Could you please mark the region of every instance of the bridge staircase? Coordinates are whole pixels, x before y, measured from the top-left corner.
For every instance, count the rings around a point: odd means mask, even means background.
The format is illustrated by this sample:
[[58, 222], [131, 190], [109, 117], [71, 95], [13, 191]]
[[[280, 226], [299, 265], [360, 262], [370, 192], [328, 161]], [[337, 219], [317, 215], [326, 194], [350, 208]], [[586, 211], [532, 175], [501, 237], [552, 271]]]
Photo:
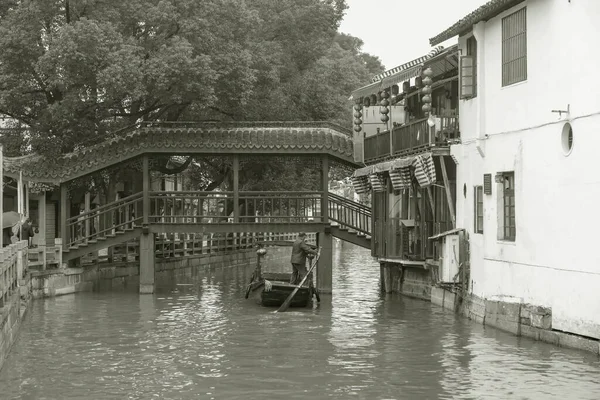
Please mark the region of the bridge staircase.
[[372, 219], [371, 214], [371, 208], [338, 195], [329, 192], [328, 198], [329, 212], [329, 219], [331, 226], [331, 234], [337, 238], [365, 248], [371, 248], [371, 223]]

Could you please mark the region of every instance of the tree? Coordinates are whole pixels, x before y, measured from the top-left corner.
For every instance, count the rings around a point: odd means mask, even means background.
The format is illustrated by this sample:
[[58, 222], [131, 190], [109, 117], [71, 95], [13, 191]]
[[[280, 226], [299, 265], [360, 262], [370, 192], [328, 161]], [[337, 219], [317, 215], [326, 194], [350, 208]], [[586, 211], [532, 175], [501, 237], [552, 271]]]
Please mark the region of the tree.
[[[27, 126], [29, 133], [18, 149], [26, 149], [52, 157], [98, 142], [142, 121], [212, 120], [328, 120], [351, 126], [348, 98], [352, 89], [367, 83], [371, 75], [383, 69], [378, 58], [361, 53], [361, 40], [337, 33], [346, 5], [344, 0], [72, 0], [12, 0], [3, 2], [0, 8], [0, 112]], [[205, 170], [214, 172], [214, 178], [204, 177], [213, 183], [227, 175], [227, 164]]]

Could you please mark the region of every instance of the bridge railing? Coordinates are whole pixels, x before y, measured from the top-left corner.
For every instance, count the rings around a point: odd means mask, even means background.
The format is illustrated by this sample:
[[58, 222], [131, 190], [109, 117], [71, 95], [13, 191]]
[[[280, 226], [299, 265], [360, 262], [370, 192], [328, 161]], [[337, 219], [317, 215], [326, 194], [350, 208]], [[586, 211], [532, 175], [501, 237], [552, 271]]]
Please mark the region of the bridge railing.
[[19, 250], [26, 250], [27, 245], [27, 241], [20, 241], [0, 249], [0, 308], [5, 305], [18, 287], [20, 275], [24, 272], [19, 270], [19, 264], [18, 262]]
[[143, 194], [140, 192], [98, 207], [86, 212], [81, 213], [66, 220], [67, 228], [67, 237], [63, 243], [67, 248], [76, 247], [81, 245], [115, 236], [119, 232], [131, 229], [137, 226], [141, 226], [143, 205]]
[[214, 192], [192, 191], [154, 191], [149, 193], [150, 201], [150, 207], [149, 224], [201, 223], [206, 223], [227, 222], [228, 216], [233, 210], [232, 204], [227, 200], [233, 200], [233, 192]]
[[328, 203], [329, 207], [329, 220], [337, 223], [340, 227], [352, 230], [365, 235], [371, 235], [372, 229], [372, 224], [371, 209], [367, 206], [353, 201], [332, 193], [329, 193], [329, 199]]
[[239, 196], [240, 202], [240, 222], [269, 223], [283, 223], [320, 222], [323, 220], [321, 211], [322, 193], [314, 191], [282, 192], [276, 192], [240, 192]]

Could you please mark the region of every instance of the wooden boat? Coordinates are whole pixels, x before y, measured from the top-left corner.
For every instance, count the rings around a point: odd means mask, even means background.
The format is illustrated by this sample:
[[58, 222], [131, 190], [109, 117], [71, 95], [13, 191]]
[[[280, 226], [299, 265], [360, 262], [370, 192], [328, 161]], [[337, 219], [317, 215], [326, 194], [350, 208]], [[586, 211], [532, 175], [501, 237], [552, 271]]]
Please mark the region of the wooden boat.
[[[262, 279], [256, 285], [253, 298], [260, 304], [269, 307], [280, 307], [298, 285], [290, 284], [291, 273], [280, 273], [266, 272], [262, 274]], [[311, 305], [313, 297], [317, 291], [312, 284], [305, 283], [298, 291], [293, 298], [290, 307], [306, 307]]]
[[[259, 304], [269, 307], [281, 307], [288, 297], [298, 286], [290, 283], [292, 275], [292, 273], [271, 272], [262, 272], [262, 258], [266, 253], [266, 249], [260, 248], [257, 252], [257, 266], [252, 276], [246, 291], [246, 298], [252, 298]], [[292, 307], [309, 307], [312, 303], [313, 297], [320, 301], [319, 293], [313, 284], [313, 279], [306, 279], [303, 285], [299, 287], [289, 306]]]

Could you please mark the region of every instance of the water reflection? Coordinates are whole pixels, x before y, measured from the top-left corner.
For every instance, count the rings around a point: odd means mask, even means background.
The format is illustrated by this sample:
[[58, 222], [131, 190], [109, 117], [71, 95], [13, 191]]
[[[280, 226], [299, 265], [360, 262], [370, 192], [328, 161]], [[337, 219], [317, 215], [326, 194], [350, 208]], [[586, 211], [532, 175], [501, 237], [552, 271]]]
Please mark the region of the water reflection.
[[139, 296], [136, 292], [88, 293], [34, 302], [23, 324], [22, 332], [0, 375], [2, 398], [182, 399], [329, 398], [396, 399], [600, 399], [600, 364], [597, 357], [513, 336], [464, 320], [423, 301], [381, 294], [378, 287], [379, 269], [366, 250], [337, 243], [334, 264], [334, 297], [322, 296], [322, 303], [311, 310], [296, 310], [277, 315], [244, 299], [244, 290], [253, 267], [203, 272], [190, 276], [170, 276], [167, 285], [154, 296]]

